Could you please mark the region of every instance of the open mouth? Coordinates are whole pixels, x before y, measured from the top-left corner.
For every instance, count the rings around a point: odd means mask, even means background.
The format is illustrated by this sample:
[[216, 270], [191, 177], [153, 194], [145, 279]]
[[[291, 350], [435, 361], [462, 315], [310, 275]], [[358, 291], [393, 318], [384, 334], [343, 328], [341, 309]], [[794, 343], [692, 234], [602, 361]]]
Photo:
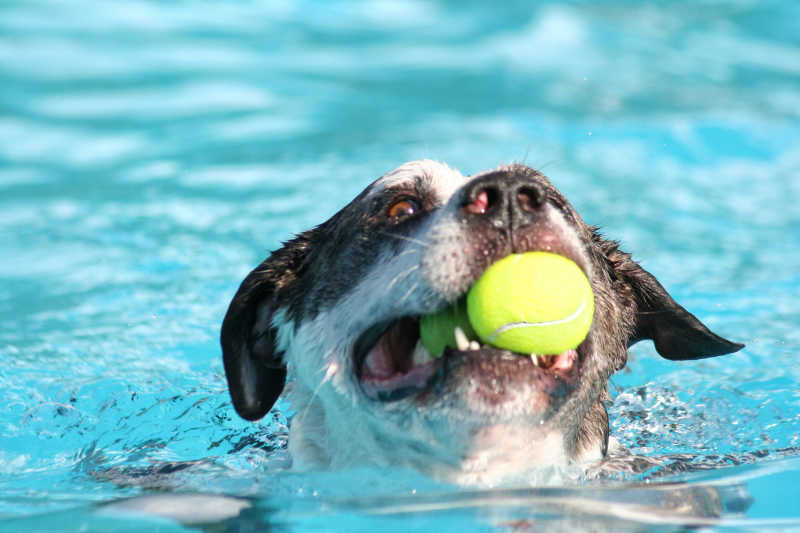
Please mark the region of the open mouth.
[[508, 365], [511, 371], [529, 374], [540, 381], [557, 382], [566, 385], [575, 381], [582, 361], [587, 339], [577, 347], [557, 354], [522, 354], [484, 344], [478, 338], [471, 338], [457, 326], [454, 333], [456, 347], [445, 347], [441, 356], [434, 357], [423, 344], [420, 338], [419, 317], [404, 317], [388, 324], [379, 324], [363, 333], [357, 342], [354, 352], [357, 376], [364, 392], [371, 399], [388, 402], [402, 399], [432, 387], [445, 372], [450, 364], [460, 358], [480, 358], [491, 362], [493, 368]]

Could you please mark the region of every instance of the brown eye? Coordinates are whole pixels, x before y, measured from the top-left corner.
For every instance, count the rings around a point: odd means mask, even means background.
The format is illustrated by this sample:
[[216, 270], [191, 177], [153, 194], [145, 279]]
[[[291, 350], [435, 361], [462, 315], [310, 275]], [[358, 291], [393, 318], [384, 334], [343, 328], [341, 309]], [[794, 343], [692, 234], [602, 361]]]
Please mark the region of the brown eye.
[[417, 212], [417, 204], [413, 200], [405, 199], [392, 204], [388, 211], [388, 216], [391, 218], [404, 218], [413, 215]]

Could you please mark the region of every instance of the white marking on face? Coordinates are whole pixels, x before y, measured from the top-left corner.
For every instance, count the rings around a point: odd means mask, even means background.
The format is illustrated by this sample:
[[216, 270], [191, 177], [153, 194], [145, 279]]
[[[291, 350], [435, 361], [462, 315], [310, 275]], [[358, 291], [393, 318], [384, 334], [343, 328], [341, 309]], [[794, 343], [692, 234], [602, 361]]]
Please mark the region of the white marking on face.
[[529, 426], [517, 424], [490, 424], [476, 431], [470, 443], [470, 448], [460, 466], [461, 472], [456, 479], [458, 483], [476, 486], [491, 486], [513, 482], [530, 485], [548, 485], [562, 482], [569, 467], [569, 460], [565, 453], [563, 434], [557, 431], [543, 432]]
[[326, 374], [339, 393], [354, 399], [360, 397], [354, 368], [353, 355], [356, 339], [369, 328], [381, 322], [393, 321], [408, 315], [419, 315], [442, 303], [431, 299], [433, 295], [419, 277], [418, 265], [424, 250], [418, 243], [406, 242], [405, 248], [396, 255], [384, 254], [375, 261], [373, 267], [352, 290], [328, 309], [319, 313], [314, 319], [302, 322], [296, 328], [293, 322], [286, 322], [286, 313], [282, 309], [274, 315], [273, 326], [277, 328], [277, 347], [286, 352], [286, 359], [293, 365], [293, 373], [312, 391]]
[[[284, 351], [286, 360], [292, 368], [293, 374], [307, 387], [314, 391], [320, 384], [331, 382], [335, 384], [342, 379], [347, 379], [351, 371], [350, 358], [344, 356], [352, 350], [352, 337], [337, 330], [337, 324], [328, 312], [322, 312], [313, 320], [301, 323], [297, 328], [292, 321], [281, 323], [274, 320], [273, 325], [277, 326], [277, 346]], [[340, 386], [340, 392], [346, 392], [347, 386]], [[278, 313], [275, 318], [280, 318]]]
[[[422, 277], [433, 290], [447, 300], [452, 301], [466, 289], [461, 282], [465, 274], [464, 265], [472, 262], [477, 254], [488, 253], [466, 245], [469, 241], [464, 225], [458, 221], [457, 207], [452, 207], [435, 213], [424, 238], [428, 245], [428, 249], [437, 252], [426, 255], [421, 263]], [[551, 233], [553, 238], [557, 238], [560, 248], [569, 248], [585, 269], [587, 278], [592, 279], [591, 262], [588, 258], [578, 235], [558, 209], [548, 203], [543, 207], [544, 213], [542, 231]], [[553, 251], [553, 246], [543, 243], [543, 251]]]
[[422, 179], [425, 188], [436, 194], [439, 202], [444, 203], [468, 180], [460, 172], [443, 163], [426, 159], [406, 163], [378, 179], [374, 184], [376, 192], [412, 181], [417, 178]]

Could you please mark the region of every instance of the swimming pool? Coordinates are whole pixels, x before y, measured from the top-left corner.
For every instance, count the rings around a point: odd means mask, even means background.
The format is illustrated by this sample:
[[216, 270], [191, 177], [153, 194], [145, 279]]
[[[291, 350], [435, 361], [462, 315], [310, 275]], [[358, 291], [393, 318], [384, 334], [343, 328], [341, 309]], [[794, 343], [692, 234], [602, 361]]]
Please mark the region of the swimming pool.
[[[502, 8], [462, 2], [270, 2], [204, 3], [132, 1], [110, 3], [10, 0], [0, 5], [0, 451], [0, 531], [183, 530], [190, 527], [104, 505], [124, 498], [177, 493], [193, 497], [220, 495], [230, 500], [185, 500], [191, 516], [218, 505], [240, 511], [223, 524], [230, 530], [264, 527], [306, 531], [506, 530], [539, 524], [616, 529], [664, 525], [615, 501], [642, 501], [637, 483], [687, 482], [690, 488], [715, 488], [729, 507], [721, 529], [800, 529], [800, 366], [796, 363], [800, 339], [800, 6], [795, 2], [714, 1], [686, 7], [671, 3], [609, 2], [509, 2]], [[327, 218], [373, 179], [408, 159], [442, 159], [468, 174], [517, 160], [546, 172], [588, 221], [623, 243], [683, 304], [723, 336], [748, 344], [736, 355], [687, 364], [661, 360], [649, 344], [634, 347], [628, 367], [612, 380], [611, 431], [636, 454], [684, 456], [684, 460], [590, 488], [463, 491], [403, 471], [289, 472], [284, 448], [291, 407], [285, 403], [257, 425], [238, 419], [229, 403], [217, 338], [224, 311], [242, 277], [282, 240]]]

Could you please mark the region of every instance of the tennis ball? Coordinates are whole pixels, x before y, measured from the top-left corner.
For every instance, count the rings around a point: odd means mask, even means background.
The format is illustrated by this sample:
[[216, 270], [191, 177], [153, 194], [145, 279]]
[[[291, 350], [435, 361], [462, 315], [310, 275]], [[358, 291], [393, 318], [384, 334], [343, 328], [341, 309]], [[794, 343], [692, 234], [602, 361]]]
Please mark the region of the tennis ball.
[[467, 296], [467, 313], [474, 330], [483, 342], [518, 353], [547, 355], [558, 354], [578, 346], [586, 336], [592, 323], [594, 308], [593, 293], [588, 280], [578, 265], [563, 256], [545, 252], [529, 252], [510, 255], [492, 264], [472, 287]]
[[446, 346], [456, 349], [457, 347], [454, 332], [456, 326], [460, 327], [469, 339], [473, 340], [478, 338], [470, 323], [467, 313], [465, 300], [462, 299], [436, 313], [420, 316], [420, 339], [433, 358], [441, 356]]

